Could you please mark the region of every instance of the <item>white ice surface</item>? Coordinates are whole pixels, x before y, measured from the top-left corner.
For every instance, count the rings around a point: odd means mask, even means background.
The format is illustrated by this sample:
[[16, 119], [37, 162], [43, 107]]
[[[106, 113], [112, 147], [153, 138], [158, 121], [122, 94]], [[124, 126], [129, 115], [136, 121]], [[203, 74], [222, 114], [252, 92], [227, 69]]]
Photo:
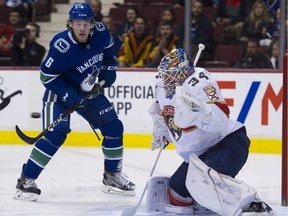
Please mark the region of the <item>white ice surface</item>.
[[[27, 159], [31, 151], [33, 146], [23, 145], [0, 145], [0, 216], [21, 216], [40, 216], [65, 215], [110, 216], [120, 216], [124, 208], [132, 206], [138, 202], [156, 158], [158, 150], [152, 152], [148, 149], [125, 149], [124, 153], [123, 170], [137, 186], [135, 197], [127, 197], [104, 194], [101, 190], [102, 186], [103, 160], [101, 148], [97, 147], [93, 148], [67, 147], [63, 146], [57, 153], [44, 170], [37, 181], [38, 187], [43, 191], [36, 202], [26, 202], [13, 199], [17, 179], [20, 174], [22, 165]], [[239, 179], [256, 188], [261, 198], [273, 207], [280, 216], [288, 216], [288, 208], [281, 206], [281, 155], [259, 154], [250, 154], [248, 161], [237, 177]], [[155, 171], [154, 175], [163, 176], [170, 176], [174, 171], [182, 162], [181, 158], [172, 150], [164, 150]], [[150, 215], [145, 212], [145, 197], [136, 215]]]

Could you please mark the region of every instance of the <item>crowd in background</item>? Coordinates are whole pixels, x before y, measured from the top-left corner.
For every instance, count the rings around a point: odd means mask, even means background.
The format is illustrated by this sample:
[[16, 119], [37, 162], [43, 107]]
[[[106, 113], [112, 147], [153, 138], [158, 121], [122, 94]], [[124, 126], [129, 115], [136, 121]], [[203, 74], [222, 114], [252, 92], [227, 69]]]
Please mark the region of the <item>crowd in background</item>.
[[10, 57], [8, 62], [7, 60], [6, 65], [2, 62], [0, 63], [4, 66], [39, 66], [45, 55], [46, 51], [45, 47], [38, 43], [35, 38], [40, 37], [40, 26], [34, 22], [33, 18], [33, 8], [36, 1], [34, 0], [0, 0], [0, 7], [6, 7], [11, 9], [9, 14], [8, 23], [0, 25], [0, 57]]
[[[213, 61], [216, 54], [215, 50], [219, 44], [235, 45], [235, 44], [243, 46], [243, 51], [241, 51], [241, 59], [233, 64], [228, 64], [229, 67], [244, 68], [257, 68], [278, 69], [279, 43], [280, 0], [191, 0], [191, 7], [190, 42], [191, 47], [190, 54], [193, 59], [197, 51], [199, 42], [205, 44], [205, 50], [201, 57], [200, 66], [205, 66], [210, 65], [205, 63]], [[174, 8], [185, 8], [185, 0], [171, 0], [169, 5], [164, 8], [162, 4], [161, 14], [158, 14], [159, 18], [155, 23], [146, 16], [140, 15], [138, 10], [140, 6], [136, 4], [125, 6], [125, 20], [120, 22], [118, 18], [110, 14], [103, 16], [102, 9], [102, 2], [99, 0], [87, 0], [91, 7], [95, 15], [95, 21], [104, 23], [114, 37], [115, 46], [115, 55], [118, 57], [119, 67], [148, 67], [156, 68], [160, 62], [161, 58], [175, 48], [179, 48], [184, 46], [184, 16], [178, 18], [174, 12]], [[11, 66], [39, 66], [46, 52], [45, 48], [36, 41], [40, 34], [40, 27], [31, 18], [31, 9], [36, 0], [21, 0], [17, 1], [7, 0], [0, 0], [0, 4], [13, 8], [9, 16], [9, 23], [6, 25], [0, 25], [0, 55], [11, 53]], [[208, 8], [215, 9], [212, 15], [204, 12]], [[221, 37], [220, 39], [215, 36], [216, 29], [220, 29]], [[149, 5], [149, 0], [142, 1]], [[116, 7], [123, 7], [119, 3]]]
[[[205, 50], [199, 62], [200, 66], [205, 66], [205, 62], [213, 61], [217, 45], [222, 44], [226, 44], [233, 45], [237, 44], [243, 46], [242, 58], [237, 62], [229, 67], [246, 68], [261, 68], [278, 69], [279, 42], [280, 0], [219, 0], [215, 1], [209, 0], [191, 0], [191, 9], [190, 40], [191, 47], [190, 54], [193, 59], [197, 51], [199, 42], [205, 44]], [[173, 7], [184, 7], [185, 1], [171, 1], [171, 6], [163, 9], [156, 26], [148, 19], [138, 14], [137, 7], [128, 7], [126, 11], [126, 20], [122, 23], [117, 23], [113, 30], [113, 34], [118, 37], [122, 38], [122, 45], [116, 53], [118, 52], [119, 66], [140, 67], [156, 67], [162, 57], [174, 48], [183, 47], [184, 31], [184, 20], [177, 19], [173, 11]], [[216, 41], [214, 35], [215, 29], [220, 27], [222, 36], [221, 41]], [[204, 11], [206, 7], [215, 8], [215, 14], [212, 16], [207, 15]]]

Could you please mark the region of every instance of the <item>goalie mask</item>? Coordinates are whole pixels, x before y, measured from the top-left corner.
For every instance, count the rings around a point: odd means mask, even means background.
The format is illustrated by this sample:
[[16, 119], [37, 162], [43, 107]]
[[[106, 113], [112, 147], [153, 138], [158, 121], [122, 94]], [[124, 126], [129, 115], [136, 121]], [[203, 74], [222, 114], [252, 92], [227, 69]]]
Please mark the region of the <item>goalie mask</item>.
[[159, 74], [164, 84], [167, 98], [171, 96], [175, 93], [175, 89], [177, 85], [181, 85], [185, 80], [185, 79], [193, 73], [194, 66], [191, 62], [191, 60], [189, 56], [184, 49], [180, 48], [182, 49], [174, 49], [168, 54], [163, 57], [158, 67]]

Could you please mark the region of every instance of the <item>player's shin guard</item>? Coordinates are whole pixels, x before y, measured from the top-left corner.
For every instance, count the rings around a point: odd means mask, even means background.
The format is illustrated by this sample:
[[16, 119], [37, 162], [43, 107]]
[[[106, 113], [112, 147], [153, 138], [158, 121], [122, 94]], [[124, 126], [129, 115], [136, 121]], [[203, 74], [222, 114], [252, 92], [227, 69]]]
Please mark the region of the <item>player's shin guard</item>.
[[45, 167], [59, 148], [64, 142], [66, 138], [66, 132], [58, 131], [53, 131], [55, 132], [50, 132], [43, 138], [38, 141], [37, 142], [34, 147], [30, 155], [26, 165], [23, 171], [24, 174], [30, 178], [35, 179], [37, 179], [40, 174]]
[[35, 179], [37, 179], [40, 174], [52, 157], [57, 151], [58, 149], [63, 143], [66, 138], [66, 132], [56, 132], [58, 131], [52, 133], [48, 133], [46, 137], [37, 141], [34, 147], [26, 164], [23, 165], [22, 172], [20, 177], [17, 182], [16, 187], [16, 193], [14, 196], [15, 199], [32, 201], [36, 201], [41, 192], [41, 191], [37, 186]]
[[102, 145], [102, 150], [105, 158], [104, 165], [105, 170], [103, 176], [103, 182], [104, 186], [102, 191], [106, 193], [112, 194], [116, 194], [132, 196], [135, 195], [135, 184], [130, 181], [127, 176], [122, 171], [123, 146], [123, 126], [122, 122], [118, 119], [114, 119], [114, 120], [103, 126], [100, 129], [104, 138]]
[[[103, 142], [102, 149], [105, 159], [105, 170], [103, 176], [103, 183], [104, 185], [102, 190], [104, 193], [124, 195], [131, 196], [135, 196], [135, 184], [128, 180], [128, 176], [122, 173], [122, 159], [123, 153], [122, 136], [120, 137], [105, 137]], [[119, 145], [121, 146], [116, 146]]]

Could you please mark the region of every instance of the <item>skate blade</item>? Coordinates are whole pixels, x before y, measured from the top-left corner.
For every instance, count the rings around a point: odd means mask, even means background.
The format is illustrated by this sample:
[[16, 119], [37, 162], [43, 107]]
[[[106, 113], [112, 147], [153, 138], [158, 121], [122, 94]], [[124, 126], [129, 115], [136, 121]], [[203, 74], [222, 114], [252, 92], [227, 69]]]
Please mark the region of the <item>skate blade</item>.
[[32, 193], [24, 192], [18, 189], [17, 190], [14, 196], [14, 199], [18, 200], [33, 201], [37, 201], [38, 197], [38, 194]]
[[135, 196], [135, 192], [134, 190], [130, 191], [125, 191], [118, 188], [106, 185], [104, 185], [102, 189], [102, 192], [105, 193], [115, 195], [131, 196]]

